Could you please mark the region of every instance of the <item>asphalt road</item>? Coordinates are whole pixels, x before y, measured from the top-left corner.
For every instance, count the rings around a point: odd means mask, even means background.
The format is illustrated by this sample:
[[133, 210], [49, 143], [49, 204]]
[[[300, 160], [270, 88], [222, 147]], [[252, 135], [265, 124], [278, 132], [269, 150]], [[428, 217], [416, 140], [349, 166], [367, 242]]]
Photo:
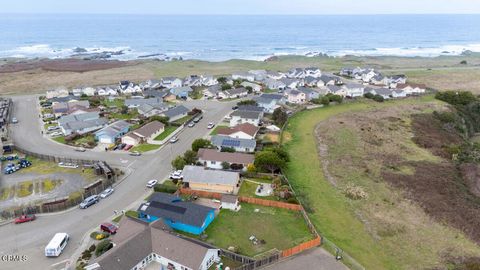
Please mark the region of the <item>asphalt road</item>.
[[[219, 122], [228, 113], [235, 102], [201, 101], [186, 102], [184, 105], [190, 108], [196, 107], [204, 110], [204, 119], [193, 128], [186, 128], [178, 135], [179, 141], [175, 144], [165, 146], [152, 154], [145, 154], [139, 157], [132, 157], [125, 153], [101, 152], [76, 152], [70, 147], [53, 142], [42, 136], [40, 129], [39, 113], [37, 108], [35, 96], [19, 96], [14, 98], [14, 109], [13, 116], [17, 118], [19, 123], [13, 126], [11, 133], [15, 143], [25, 149], [38, 153], [77, 158], [103, 160], [114, 166], [123, 167], [132, 173], [116, 187], [115, 191], [111, 196], [97, 204], [85, 210], [75, 209], [62, 213], [39, 217], [36, 221], [18, 225], [10, 224], [0, 227], [0, 269], [51, 269], [54, 264], [63, 264], [66, 260], [70, 260], [74, 253], [81, 243], [85, 234], [93, 228], [112, 217], [114, 210], [120, 210], [138, 206], [138, 202], [150, 192], [145, 186], [146, 182], [151, 179], [164, 180], [171, 171], [171, 159], [189, 149], [193, 140], [208, 135], [209, 131], [206, 127], [208, 122]], [[45, 258], [43, 249], [56, 232], [66, 232], [71, 235], [71, 240], [64, 252], [57, 258]], [[20, 262], [4, 262], [1, 255], [25, 255], [28, 260]]]

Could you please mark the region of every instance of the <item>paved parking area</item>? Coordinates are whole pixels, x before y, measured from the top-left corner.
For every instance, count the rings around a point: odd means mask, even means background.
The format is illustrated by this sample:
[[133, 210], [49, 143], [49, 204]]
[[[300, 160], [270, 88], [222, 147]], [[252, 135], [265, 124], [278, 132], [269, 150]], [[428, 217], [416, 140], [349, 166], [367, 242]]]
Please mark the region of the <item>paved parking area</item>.
[[348, 270], [348, 268], [340, 262], [336, 261], [334, 257], [322, 248], [318, 247], [304, 252], [298, 255], [292, 257], [288, 259], [275, 264], [264, 268], [264, 269], [269, 270], [314, 270]]

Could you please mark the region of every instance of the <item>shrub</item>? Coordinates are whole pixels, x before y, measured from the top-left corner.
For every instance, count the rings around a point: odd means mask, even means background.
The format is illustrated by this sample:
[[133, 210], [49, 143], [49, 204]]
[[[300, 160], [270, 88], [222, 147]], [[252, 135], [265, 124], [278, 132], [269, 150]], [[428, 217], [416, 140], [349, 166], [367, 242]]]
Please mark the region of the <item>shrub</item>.
[[160, 184], [158, 184], [154, 186], [154, 191], [157, 192], [169, 193], [172, 194], [176, 192], [177, 191], [177, 187], [172, 185]]
[[97, 257], [101, 255], [110, 249], [113, 245], [110, 240], [102, 240], [97, 246], [95, 252], [95, 254]]
[[373, 99], [374, 95], [372, 93], [368, 92], [369, 93], [365, 93], [364, 96], [365, 98], [369, 99]]
[[291, 197], [287, 199], [287, 203], [298, 204], [299, 204], [298, 200], [294, 197]]
[[90, 252], [94, 252], [96, 248], [96, 246], [97, 245], [93, 244], [89, 247], [88, 251], [89, 249]]
[[345, 196], [353, 200], [365, 199], [368, 198], [368, 194], [365, 192], [363, 188], [359, 186], [355, 186], [354, 184], [348, 184], [344, 191]]
[[374, 95], [372, 99], [375, 101], [379, 102], [383, 102], [384, 101], [384, 97], [380, 95], [376, 94], [378, 95]]

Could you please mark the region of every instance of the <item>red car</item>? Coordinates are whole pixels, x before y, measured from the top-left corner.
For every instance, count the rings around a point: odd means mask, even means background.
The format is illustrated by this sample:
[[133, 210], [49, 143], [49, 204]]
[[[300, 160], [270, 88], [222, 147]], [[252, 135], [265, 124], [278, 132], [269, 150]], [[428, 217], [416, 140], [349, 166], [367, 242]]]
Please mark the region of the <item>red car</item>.
[[118, 228], [118, 227], [110, 223], [103, 223], [102, 225], [101, 223], [100, 229], [101, 231], [111, 234], [115, 234], [117, 232]]
[[32, 221], [36, 219], [36, 216], [33, 214], [29, 215], [23, 215], [15, 219], [14, 222], [16, 224], [18, 224]]

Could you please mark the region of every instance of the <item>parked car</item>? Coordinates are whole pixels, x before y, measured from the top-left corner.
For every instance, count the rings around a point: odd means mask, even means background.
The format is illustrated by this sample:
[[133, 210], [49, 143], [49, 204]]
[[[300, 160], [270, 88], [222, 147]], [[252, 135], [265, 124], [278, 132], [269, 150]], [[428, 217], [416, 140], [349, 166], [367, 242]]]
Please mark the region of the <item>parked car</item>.
[[104, 199], [105, 198], [111, 195], [114, 191], [114, 189], [112, 188], [108, 188], [106, 189], [102, 192], [100, 194], [100, 198]]
[[85, 148], [81, 147], [77, 148], [75, 148], [75, 151], [80, 152], [84, 152], [87, 150]]
[[175, 143], [179, 140], [177, 136], [173, 136], [170, 140], [170, 143]]
[[149, 188], [153, 188], [158, 182], [158, 180], [154, 179], [148, 181], [146, 186]]
[[110, 223], [102, 223], [100, 226], [100, 230], [107, 233], [111, 234], [115, 234], [117, 232], [118, 228], [118, 227]]
[[137, 151], [133, 151], [135, 152], [131, 152], [130, 155], [133, 156], [141, 156], [141, 153]]
[[175, 179], [179, 180], [183, 179], [183, 177], [182, 170], [178, 170], [173, 172], [170, 174], [170, 179]]
[[233, 105], [232, 110], [236, 110], [240, 107], [238, 106], [234, 106]]
[[188, 126], [189, 128], [190, 126], [190, 128], [195, 126], [195, 121], [194, 123], [193, 121], [189, 123]]
[[96, 204], [99, 200], [99, 196], [97, 195], [93, 195], [91, 196], [86, 198], [79, 206], [81, 209], [85, 209], [89, 207], [94, 204]]
[[129, 151], [133, 146], [134, 145], [126, 145], [123, 150], [125, 151]]
[[60, 127], [58, 126], [49, 126], [47, 129], [47, 131], [54, 131], [60, 129]]
[[212, 122], [210, 122], [207, 126], [208, 129], [211, 129], [215, 127], [215, 124]]
[[63, 135], [63, 133], [58, 131], [56, 132], [54, 132], [49, 135], [52, 137], [58, 137]]
[[194, 124], [195, 123], [198, 123], [202, 118], [203, 120], [203, 116], [201, 115], [198, 116], [193, 119]]
[[18, 224], [32, 221], [36, 219], [36, 216], [33, 214], [29, 214], [31, 215], [23, 215], [15, 219], [14, 222], [16, 224]]
[[11, 122], [15, 124], [15, 123], [19, 123], [18, 122], [17, 118], [13, 117], [11, 121]]

